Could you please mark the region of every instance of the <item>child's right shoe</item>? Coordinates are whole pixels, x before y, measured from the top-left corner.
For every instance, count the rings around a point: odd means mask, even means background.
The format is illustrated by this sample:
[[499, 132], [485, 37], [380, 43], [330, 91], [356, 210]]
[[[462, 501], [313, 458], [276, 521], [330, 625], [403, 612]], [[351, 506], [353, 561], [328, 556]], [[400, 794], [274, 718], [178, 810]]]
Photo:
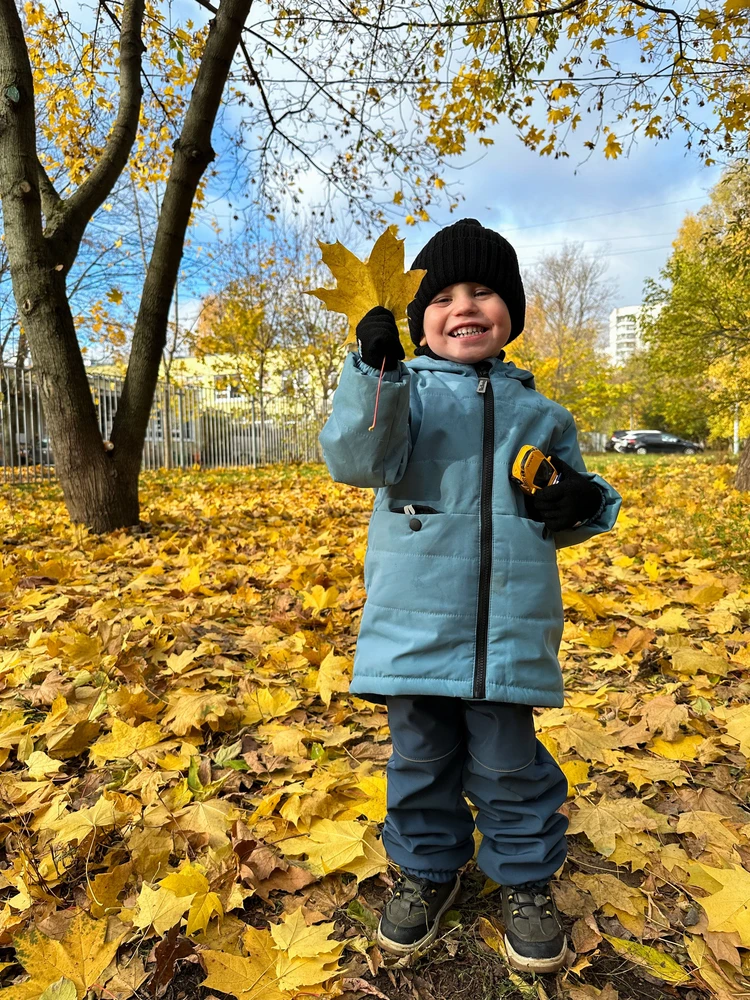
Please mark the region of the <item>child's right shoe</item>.
[[460, 887], [459, 875], [455, 875], [451, 882], [441, 883], [401, 873], [396, 881], [390, 898], [384, 908], [377, 931], [377, 942], [381, 948], [395, 954], [406, 955], [426, 947], [437, 937], [440, 920], [458, 894]]
[[519, 970], [538, 973], [548, 973], [558, 971], [565, 964], [567, 953], [567, 942], [558, 911], [546, 882], [539, 882], [516, 886], [501, 886], [503, 920], [506, 928], [505, 943], [509, 964]]

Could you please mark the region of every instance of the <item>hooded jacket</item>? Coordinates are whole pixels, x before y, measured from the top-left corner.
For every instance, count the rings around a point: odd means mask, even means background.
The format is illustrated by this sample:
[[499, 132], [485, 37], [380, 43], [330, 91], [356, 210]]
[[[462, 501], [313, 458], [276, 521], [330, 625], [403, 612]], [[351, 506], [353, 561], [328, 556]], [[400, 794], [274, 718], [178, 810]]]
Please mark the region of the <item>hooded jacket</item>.
[[[424, 355], [383, 374], [376, 428], [371, 430], [379, 373], [356, 354], [348, 354], [334, 398], [332, 412], [320, 436], [325, 461], [334, 481], [376, 490], [364, 570], [366, 593], [350, 691], [375, 702], [394, 695], [432, 695], [548, 706], [563, 705], [563, 683], [557, 655], [563, 627], [563, 611], [555, 549], [582, 542], [613, 527], [622, 499], [600, 476], [586, 473], [571, 412], [535, 391], [532, 374], [496, 357], [472, 366]], [[600, 485], [603, 495], [599, 512], [580, 526], [553, 534], [528, 516], [522, 491], [509, 477], [513, 461], [521, 447], [528, 444], [556, 455]]]

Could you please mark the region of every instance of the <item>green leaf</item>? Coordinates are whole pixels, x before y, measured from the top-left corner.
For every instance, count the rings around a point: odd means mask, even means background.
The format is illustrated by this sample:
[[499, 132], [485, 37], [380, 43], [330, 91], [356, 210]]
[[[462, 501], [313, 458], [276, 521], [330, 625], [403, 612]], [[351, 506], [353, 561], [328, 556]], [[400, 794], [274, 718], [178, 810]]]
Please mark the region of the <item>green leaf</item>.
[[645, 969], [650, 973], [666, 982], [677, 985], [688, 981], [692, 976], [684, 971], [676, 961], [669, 956], [651, 947], [635, 941], [622, 939], [605, 934], [603, 936], [617, 953]]
[[374, 930], [377, 928], [379, 921], [378, 915], [367, 907], [358, 899], [354, 899], [349, 904], [347, 908], [347, 914], [353, 919], [359, 922], [368, 928]]

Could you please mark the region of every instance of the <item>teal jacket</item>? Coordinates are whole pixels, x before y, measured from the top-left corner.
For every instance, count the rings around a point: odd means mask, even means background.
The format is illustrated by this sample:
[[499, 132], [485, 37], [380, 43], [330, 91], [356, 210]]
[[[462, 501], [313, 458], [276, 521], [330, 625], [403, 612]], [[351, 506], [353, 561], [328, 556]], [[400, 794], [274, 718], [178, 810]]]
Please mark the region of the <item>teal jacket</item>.
[[520, 447], [529, 443], [586, 473], [571, 412], [535, 391], [532, 374], [496, 357], [476, 366], [422, 356], [384, 374], [375, 429], [371, 430], [379, 373], [352, 353], [346, 359], [329, 418], [320, 435], [325, 460], [334, 481], [376, 490], [363, 577], [367, 594], [361, 622], [350, 692], [376, 701], [392, 695], [433, 695], [547, 706], [563, 705], [563, 683], [557, 655], [563, 627], [563, 610], [555, 549], [584, 541], [613, 527], [622, 499], [600, 476], [589, 475], [603, 490], [601, 510], [585, 524], [553, 535], [527, 515], [523, 493], [508, 475]]

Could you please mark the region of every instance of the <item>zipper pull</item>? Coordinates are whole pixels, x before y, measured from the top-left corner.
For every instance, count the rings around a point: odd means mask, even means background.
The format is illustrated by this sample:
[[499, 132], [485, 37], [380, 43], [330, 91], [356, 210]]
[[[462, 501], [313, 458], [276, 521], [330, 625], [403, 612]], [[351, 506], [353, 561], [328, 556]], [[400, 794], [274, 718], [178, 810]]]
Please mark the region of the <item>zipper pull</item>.
[[484, 394], [486, 391], [489, 380], [488, 376], [491, 367], [485, 363], [479, 363], [476, 367], [478, 378], [477, 393]]
[[404, 513], [410, 516], [413, 516], [416, 512], [413, 505], [406, 505], [404, 508]]

